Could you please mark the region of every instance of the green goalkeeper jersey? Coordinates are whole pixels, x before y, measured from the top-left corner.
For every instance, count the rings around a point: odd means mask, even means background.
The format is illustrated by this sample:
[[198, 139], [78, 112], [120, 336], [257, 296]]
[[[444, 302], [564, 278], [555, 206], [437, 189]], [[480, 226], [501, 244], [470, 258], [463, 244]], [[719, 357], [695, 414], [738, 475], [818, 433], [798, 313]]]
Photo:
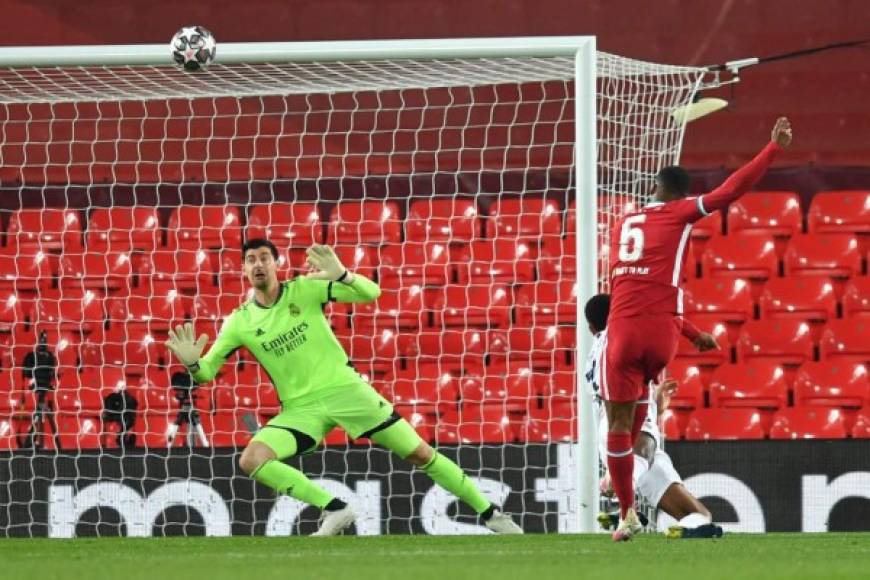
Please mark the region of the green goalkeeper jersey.
[[252, 299], [235, 309], [225, 320], [213, 345], [199, 361], [199, 369], [191, 375], [199, 384], [213, 379], [228, 357], [241, 347], [245, 347], [253, 354], [269, 375], [283, 404], [304, 397], [317, 390], [351, 384], [361, 379], [350, 363], [347, 355], [335, 336], [323, 311], [324, 305], [330, 301], [347, 302], [371, 302], [381, 293], [376, 283], [356, 274], [353, 285], [298, 277], [281, 284], [278, 298], [273, 305], [266, 307]]

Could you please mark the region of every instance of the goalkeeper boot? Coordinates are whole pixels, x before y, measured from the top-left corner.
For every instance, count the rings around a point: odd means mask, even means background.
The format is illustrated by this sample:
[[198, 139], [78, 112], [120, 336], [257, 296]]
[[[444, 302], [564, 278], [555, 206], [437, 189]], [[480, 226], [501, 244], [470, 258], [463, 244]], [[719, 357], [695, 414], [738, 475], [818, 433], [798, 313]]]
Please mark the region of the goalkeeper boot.
[[334, 536], [339, 534], [353, 524], [356, 518], [356, 515], [351, 506], [347, 505], [341, 509], [332, 511], [328, 510], [324, 510], [322, 515], [319, 529], [311, 535], [313, 536]]
[[634, 508], [629, 508], [625, 517], [621, 520], [617, 529], [612, 535], [613, 541], [618, 542], [631, 540], [633, 536], [639, 533], [643, 530], [643, 526]]
[[485, 526], [492, 531], [498, 534], [524, 534], [523, 530], [512, 519], [509, 515], [504, 513], [499, 510], [495, 510], [490, 518], [485, 521]]

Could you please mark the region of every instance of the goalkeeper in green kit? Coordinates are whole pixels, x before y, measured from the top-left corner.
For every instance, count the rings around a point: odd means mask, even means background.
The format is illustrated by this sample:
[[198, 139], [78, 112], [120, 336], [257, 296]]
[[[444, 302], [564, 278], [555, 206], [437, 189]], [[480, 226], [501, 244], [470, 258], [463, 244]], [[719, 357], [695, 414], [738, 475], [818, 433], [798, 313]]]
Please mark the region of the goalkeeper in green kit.
[[329, 302], [371, 303], [379, 297], [380, 289], [375, 282], [347, 270], [329, 246], [312, 246], [306, 253], [313, 272], [281, 283], [277, 280], [277, 248], [266, 239], [251, 239], [243, 247], [244, 272], [254, 289], [254, 297], [237, 308], [225, 319], [217, 339], [205, 356], [201, 356], [208, 338], [203, 334], [197, 340], [191, 322], [170, 331], [167, 345], [199, 384], [213, 379], [228, 357], [242, 346], [248, 349], [272, 378], [283, 410], [256, 434], [240, 456], [240, 467], [259, 483], [321, 509], [323, 515], [316, 536], [338, 535], [355, 521], [354, 509], [309, 479], [302, 472], [282, 462], [285, 458], [313, 451], [331, 430], [340, 425], [353, 438], [368, 438], [424, 470], [435, 482], [462, 500], [478, 513], [488, 529], [498, 533], [522, 533], [521, 528], [487, 499], [457, 465], [424, 442], [411, 425], [394, 411], [392, 404], [374, 390], [350, 365], [348, 357], [333, 333], [322, 309]]

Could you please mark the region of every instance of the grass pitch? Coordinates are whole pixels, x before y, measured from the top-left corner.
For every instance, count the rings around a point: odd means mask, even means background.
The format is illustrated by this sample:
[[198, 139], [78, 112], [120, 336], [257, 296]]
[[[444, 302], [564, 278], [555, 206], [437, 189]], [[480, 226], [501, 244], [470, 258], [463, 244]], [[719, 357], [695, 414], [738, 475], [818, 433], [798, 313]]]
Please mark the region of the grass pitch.
[[64, 540], [34, 539], [0, 539], [0, 577], [10, 580], [103, 580], [193, 580], [292, 579], [405, 580], [516, 579], [531, 580], [587, 578], [609, 580], [616, 578], [720, 579], [753, 578], [763, 579], [866, 578], [870, 573], [870, 533], [829, 534], [726, 535], [722, 540], [668, 540], [661, 536], [642, 536], [627, 544], [613, 544], [607, 535], [566, 536], [552, 535], [457, 537], [401, 536], [378, 537], [292, 538], [165, 538], [143, 539], [111, 538]]

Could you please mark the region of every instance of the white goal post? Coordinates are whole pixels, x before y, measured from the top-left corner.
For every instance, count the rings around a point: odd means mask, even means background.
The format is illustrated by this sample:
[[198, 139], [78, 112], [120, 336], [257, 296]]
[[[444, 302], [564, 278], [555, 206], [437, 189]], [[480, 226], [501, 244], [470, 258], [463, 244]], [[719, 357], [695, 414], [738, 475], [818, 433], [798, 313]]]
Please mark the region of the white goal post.
[[[595, 51], [595, 37], [554, 37], [281, 43], [218, 43], [216, 62], [205, 71], [188, 74], [171, 66], [168, 45], [37, 47], [0, 48], [0, 209], [7, 213], [3, 297], [15, 295], [11, 327], [3, 329], [9, 352], [9, 409], [0, 408], [0, 435], [11, 439], [0, 448], [0, 461], [13, 477], [0, 485], [8, 503], [0, 520], [0, 535], [52, 534], [52, 524], [27, 525], [23, 518], [68, 515], [56, 528], [71, 536], [87, 506], [75, 504], [86, 483], [124, 482], [145, 498], [175, 477], [173, 453], [138, 444], [141, 465], [124, 467], [125, 453], [103, 442], [83, 444], [88, 419], [98, 426], [101, 411], [71, 393], [72, 407], [57, 409], [62, 453], [70, 456], [64, 474], [45, 449], [24, 453], [21, 436], [34, 405], [12, 400], [22, 395], [20, 355], [39, 331], [49, 328], [50, 341], [75, 344], [75, 357], [60, 354], [57, 405], [63, 407], [62, 390], [95, 390], [102, 398], [108, 386], [84, 381], [108, 367], [120, 368], [140, 404], [140, 417], [175, 417], [174, 402], [157, 403], [150, 377], [171, 370], [155, 349], [166, 323], [179, 317], [178, 309], [162, 320], [152, 298], [171, 287], [185, 303], [183, 316], [208, 323], [229, 312], [206, 309], [198, 299], [212, 288], [215, 305], [232, 292], [224, 282], [224, 250], [232, 228], [253, 227], [278, 204], [315, 206], [314, 236], [326, 243], [344, 241], [374, 274], [393, 267], [395, 300], [420, 292], [422, 309], [416, 322], [383, 310], [334, 310], [340, 340], [367, 346], [350, 355], [388, 395], [400, 392], [392, 384], [436, 366], [458, 384], [458, 397], [430, 402], [428, 429], [440, 434], [439, 417], [474, 417], [482, 426], [470, 437], [435, 441], [456, 444], [456, 458], [494, 480], [484, 491], [513, 498], [509, 506], [528, 530], [594, 532], [598, 510], [598, 441], [591, 396], [583, 386], [582, 366], [591, 343], [582, 312], [584, 301], [605, 287], [606, 241], [612, 224], [626, 209], [643, 202], [655, 171], [678, 161], [684, 128], [670, 113], [690, 103], [709, 73], [704, 69], [647, 63]], [[329, 447], [313, 472], [370, 506], [362, 511], [387, 522], [362, 524], [371, 534], [398, 530], [470, 533], [473, 528], [433, 516], [419, 524], [392, 510], [388, 492], [394, 485], [414, 508], [434, 510], [412, 474], [399, 484], [382, 478], [375, 492], [353, 459], [337, 459], [348, 447]], [[134, 256], [129, 289], [110, 268], [92, 285], [87, 270], [73, 273], [90, 253], [114, 256], [112, 246], [92, 242], [99, 218], [115, 207], [151, 207], [159, 220], [152, 245], [138, 246], [139, 232], [126, 231], [117, 254]], [[415, 207], [436, 214], [433, 200], [443, 200], [474, 212], [472, 237], [410, 237]], [[391, 243], [425, 250], [442, 242], [450, 255], [433, 278], [418, 280], [402, 251], [398, 264], [389, 262]], [[265, 420], [255, 401], [246, 419], [220, 403], [219, 390], [232, 382], [208, 390], [209, 403], [201, 405], [210, 434], [233, 424], [242, 430]], [[384, 203], [385, 217], [397, 203], [400, 215], [382, 219], [376, 238], [368, 238], [341, 210], [362, 201]], [[198, 248], [181, 235], [180, 207], [218, 207], [242, 222], [208, 223], [202, 210]], [[525, 361], [535, 412], [487, 397], [509, 382]], [[546, 427], [563, 396], [572, 399], [579, 443], [561, 442]], [[485, 419], [464, 409], [480, 391], [482, 408], [504, 404], [505, 438], [501, 443], [485, 433]], [[261, 532], [263, 492], [250, 491], [240, 500], [227, 482], [222, 499], [251, 510], [250, 524], [230, 533]], [[444, 350], [445, 334], [481, 335], [487, 346], [479, 353], [425, 350], [431, 338]], [[48, 216], [28, 225], [18, 213], [47, 207], [72, 212], [63, 231], [43, 236]], [[140, 368], [130, 372], [127, 324], [139, 325], [150, 339]], [[564, 356], [536, 349], [535, 328], [557, 333], [574, 351]], [[509, 294], [503, 311], [485, 305], [483, 319], [474, 320], [474, 296], [498, 288]], [[481, 262], [499, 257], [501, 239], [519, 247], [517, 262], [481, 271]], [[557, 293], [556, 304], [535, 303], [545, 287], [573, 277], [575, 297]], [[104, 322], [66, 311], [70, 301], [100, 300]], [[297, 529], [277, 516], [279, 501], [267, 522], [266, 533]], [[575, 377], [573, 392], [558, 392], [554, 378], [561, 372]], [[534, 445], [545, 446], [535, 476], [526, 473]], [[216, 472], [215, 452], [201, 449], [192, 452]], [[250, 376], [253, 360], [238, 361], [233, 377]], [[396, 394], [410, 412], [425, 398]], [[553, 313], [576, 300], [573, 321]], [[191, 263], [209, 270], [183, 271], [182, 253], [191, 253]], [[287, 242], [287, 271], [297, 268], [292, 240]], [[465, 303], [453, 304], [449, 287], [464, 288]], [[168, 466], [162, 477], [144, 466], [157, 460]], [[525, 523], [521, 512], [533, 503], [541, 513]], [[132, 305], [141, 297], [149, 312], [139, 319]], [[337, 462], [356, 474], [352, 482], [333, 469]], [[399, 223], [395, 240], [385, 233], [393, 217]], [[563, 276], [569, 256], [576, 255], [575, 272]], [[107, 356], [108, 346], [120, 347], [120, 359]], [[499, 482], [500, 474], [512, 475], [516, 484]], [[151, 480], [137, 489], [130, 477]], [[284, 506], [284, 513], [301, 514], [301, 508]], [[537, 219], [526, 207], [543, 207]], [[366, 456], [393, 466], [369, 450]], [[244, 478], [220, 472], [218, 479]], [[136, 529], [150, 531], [150, 519]]]

